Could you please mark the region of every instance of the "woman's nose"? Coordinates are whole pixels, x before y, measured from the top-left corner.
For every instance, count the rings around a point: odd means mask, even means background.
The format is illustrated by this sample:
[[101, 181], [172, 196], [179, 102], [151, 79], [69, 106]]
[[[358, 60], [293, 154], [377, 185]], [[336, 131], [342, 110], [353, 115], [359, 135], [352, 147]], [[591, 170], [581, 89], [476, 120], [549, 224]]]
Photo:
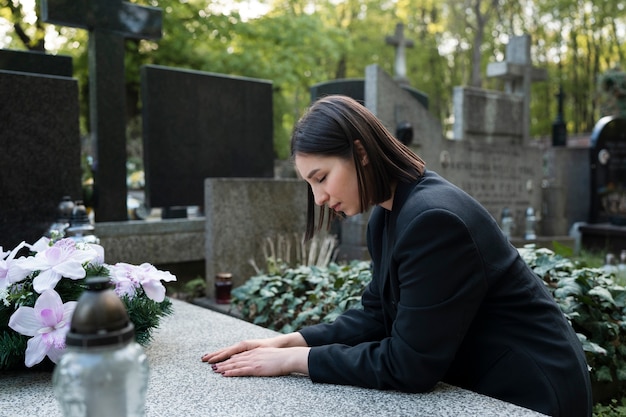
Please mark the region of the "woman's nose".
[[313, 191], [315, 202], [315, 204], [319, 206], [323, 206], [328, 200], [328, 194], [323, 191], [318, 189]]

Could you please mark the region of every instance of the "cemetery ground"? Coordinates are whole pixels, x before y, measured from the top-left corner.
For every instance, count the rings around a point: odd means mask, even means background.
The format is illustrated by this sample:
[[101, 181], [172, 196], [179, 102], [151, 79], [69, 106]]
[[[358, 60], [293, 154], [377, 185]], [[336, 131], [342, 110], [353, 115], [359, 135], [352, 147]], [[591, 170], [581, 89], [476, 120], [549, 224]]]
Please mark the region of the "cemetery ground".
[[[626, 264], [606, 265], [606, 251], [581, 251], [576, 255], [570, 247], [554, 244], [554, 250], [530, 246], [519, 249], [523, 257], [535, 272], [542, 278], [581, 338], [592, 373], [592, 384], [594, 388], [594, 417], [626, 416], [625, 378], [626, 362], [626, 330], [622, 324], [626, 321]], [[173, 297], [254, 323], [261, 326], [284, 333], [312, 324], [332, 321], [344, 310], [358, 306], [362, 290], [370, 278], [369, 262], [358, 260], [326, 263], [325, 265], [309, 266], [296, 262], [288, 265], [277, 258], [269, 257], [266, 264], [240, 286], [233, 288], [231, 304], [218, 304], [207, 295], [205, 278], [200, 275], [193, 275], [193, 268], [181, 274], [178, 281], [166, 284]]]

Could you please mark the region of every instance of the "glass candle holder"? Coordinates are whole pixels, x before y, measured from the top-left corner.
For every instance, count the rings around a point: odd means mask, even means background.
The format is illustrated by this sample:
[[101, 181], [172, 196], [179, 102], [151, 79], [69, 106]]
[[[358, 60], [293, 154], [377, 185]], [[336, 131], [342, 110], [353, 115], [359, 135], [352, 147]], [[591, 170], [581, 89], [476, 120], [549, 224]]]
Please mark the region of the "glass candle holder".
[[217, 273], [215, 279], [215, 296], [217, 304], [230, 304], [231, 299], [232, 279], [232, 273], [221, 272], [223, 273]]

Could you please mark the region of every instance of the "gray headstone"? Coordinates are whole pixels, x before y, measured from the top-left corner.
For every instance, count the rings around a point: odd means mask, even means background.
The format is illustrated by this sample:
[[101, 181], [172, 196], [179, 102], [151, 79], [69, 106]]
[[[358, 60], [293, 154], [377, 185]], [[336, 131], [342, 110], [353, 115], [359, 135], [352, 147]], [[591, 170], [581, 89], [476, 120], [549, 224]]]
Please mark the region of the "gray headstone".
[[522, 115], [524, 107], [524, 101], [522, 97], [498, 91], [481, 89], [473, 87], [455, 87], [453, 91], [454, 117], [453, 135], [455, 139], [484, 143], [498, 143], [519, 145], [523, 143], [523, 123]]
[[[233, 287], [240, 286], [257, 273], [249, 261], [254, 260], [255, 264], [266, 271], [267, 261], [262, 250], [263, 241], [268, 238], [276, 242], [279, 236], [302, 238], [306, 223], [306, 212], [307, 188], [303, 180], [291, 179], [236, 178], [207, 178], [204, 184], [206, 200], [205, 251], [207, 294], [213, 296], [215, 274], [222, 272], [229, 272], [233, 274]], [[296, 242], [292, 241], [294, 250]]]
[[273, 177], [274, 171], [272, 96], [272, 83], [267, 81], [155, 66], [144, 66], [142, 71], [143, 132], [144, 136], [144, 163], [146, 182], [146, 203], [152, 207], [204, 206], [204, 179], [211, 177]]
[[0, 244], [5, 250], [11, 249], [23, 240], [31, 244], [41, 237], [56, 217], [57, 205], [63, 196], [68, 195], [75, 199], [82, 199], [81, 179], [78, 92], [77, 80], [70, 78], [0, 71], [0, 90], [6, 99], [0, 100], [0, 112], [2, 119], [0, 126], [0, 165], [2, 169], [0, 175]]
[[506, 61], [502, 62], [489, 63], [487, 70], [487, 76], [503, 79], [506, 93], [520, 96], [523, 101], [522, 114], [522, 132], [523, 142], [527, 144], [530, 138], [530, 105], [531, 83], [537, 81], [543, 81], [547, 79], [547, 72], [545, 69], [533, 68], [531, 60], [531, 37], [526, 34], [519, 36], [512, 36], [506, 48]]
[[590, 218], [591, 223], [606, 221], [621, 225], [626, 225], [626, 119], [613, 116], [606, 116], [599, 120], [594, 127], [590, 140], [591, 193]]
[[0, 49], [0, 70], [53, 75], [67, 77], [72, 77], [73, 73], [72, 62], [72, 58], [68, 56], [54, 55], [49, 55], [41, 52], [23, 51]]

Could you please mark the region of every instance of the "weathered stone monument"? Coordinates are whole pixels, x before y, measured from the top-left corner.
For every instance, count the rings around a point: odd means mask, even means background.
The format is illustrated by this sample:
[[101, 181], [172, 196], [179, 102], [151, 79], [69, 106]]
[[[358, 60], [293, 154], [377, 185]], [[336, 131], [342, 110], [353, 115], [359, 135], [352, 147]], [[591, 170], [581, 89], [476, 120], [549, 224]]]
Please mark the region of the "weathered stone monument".
[[[376, 66], [366, 68], [367, 78], [370, 83], [366, 87], [366, 105], [390, 128], [397, 124], [398, 114], [406, 114], [411, 124], [419, 127], [415, 132], [412, 147], [427, 162], [427, 168], [437, 172], [473, 196], [484, 205], [494, 218], [499, 219], [503, 208], [508, 207], [512, 213], [516, 226], [513, 230], [513, 236], [523, 236], [525, 212], [528, 207], [535, 207], [538, 211], [541, 205], [542, 158], [540, 148], [522, 146], [520, 139], [515, 147], [508, 141], [491, 143], [479, 138], [489, 136], [491, 126], [490, 119], [482, 120], [486, 129], [476, 124], [472, 139], [460, 138], [449, 140], [444, 137], [442, 125], [425, 109], [396, 87], [390, 77]], [[463, 103], [481, 114], [480, 104], [488, 100], [477, 96], [481, 91], [471, 89], [477, 102]], [[490, 95], [491, 91], [486, 91], [485, 95]], [[454, 112], [463, 114], [464, 110]]]
[[215, 274], [222, 272], [233, 273], [233, 287], [241, 285], [256, 272], [250, 262], [252, 259], [259, 268], [266, 270], [266, 259], [263, 259], [261, 247], [264, 239], [270, 239], [275, 243], [280, 236], [294, 237], [293, 244], [297, 239], [296, 235], [301, 238], [306, 227], [306, 184], [301, 180], [294, 179], [252, 178], [207, 178], [205, 182], [206, 240], [206, 270], [207, 292], [211, 297], [214, 293]]
[[504, 93], [516, 96], [522, 99], [522, 112], [521, 129], [523, 143], [528, 144], [530, 137], [530, 102], [531, 82], [542, 81], [547, 80], [547, 71], [544, 69], [539, 69], [532, 66], [530, 50], [531, 44], [531, 36], [527, 35], [516, 36], [512, 36], [506, 48], [505, 61], [501, 62], [490, 63], [487, 68], [487, 76], [492, 77], [500, 78], [504, 80]]
[[162, 9], [141, 6], [119, 0], [43, 0], [41, 4], [42, 20], [49, 23], [82, 28], [89, 30], [89, 66], [90, 128], [95, 151], [94, 166], [94, 207], [96, 221], [123, 221], [128, 219], [126, 176], [126, 108], [125, 97], [124, 38], [145, 39], [161, 38]]

